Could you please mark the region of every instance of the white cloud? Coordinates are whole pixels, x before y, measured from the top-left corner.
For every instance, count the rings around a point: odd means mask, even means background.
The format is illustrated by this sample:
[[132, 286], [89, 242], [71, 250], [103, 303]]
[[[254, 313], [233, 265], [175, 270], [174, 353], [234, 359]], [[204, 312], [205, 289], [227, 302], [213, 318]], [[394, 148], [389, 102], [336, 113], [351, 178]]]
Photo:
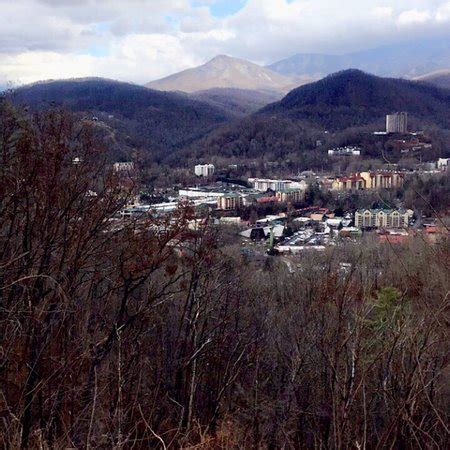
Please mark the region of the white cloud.
[[450, 22], [450, 2], [448, 2], [443, 5], [439, 7], [436, 13], [436, 20], [439, 24], [440, 23]]
[[397, 22], [400, 25], [407, 25], [407, 26], [411, 25], [422, 24], [427, 22], [431, 20], [431, 15], [430, 11], [426, 10], [420, 11], [416, 9], [412, 9], [407, 11], [402, 12], [398, 17]]
[[187, 54], [177, 38], [162, 34], [155, 34], [151, 35], [130, 35], [111, 44], [108, 55], [103, 57], [79, 54], [61, 54], [56, 52], [44, 51], [24, 52], [17, 55], [0, 55], [0, 75], [0, 85], [10, 81], [15, 85], [39, 80], [93, 76], [107, 77], [125, 81], [132, 81], [143, 83], [170, 73], [199, 63], [200, 61]]
[[374, 8], [373, 8], [371, 12], [374, 17], [378, 19], [388, 19], [392, 17], [393, 13], [393, 8], [389, 6], [378, 6]]
[[300, 52], [339, 53], [367, 48], [415, 37], [428, 37], [438, 33], [450, 35], [450, 2], [446, 0], [346, 0], [345, 4], [340, 0], [248, 0], [243, 8], [231, 16], [220, 18], [214, 17], [209, 10], [213, 0], [0, 0], [0, 85], [9, 80], [20, 83], [52, 78], [95, 75], [143, 83], [206, 61], [216, 55], [224, 53], [263, 63], [267, 63]]
[[2, 63], [1, 68], [3, 77], [0, 77], [0, 84], [7, 82], [11, 82], [15, 85], [39, 80], [89, 76], [91, 75], [97, 62], [97, 58], [86, 55], [74, 55], [68, 54], [62, 55], [56, 52], [44, 51], [36, 51], [34, 52], [24, 52], [17, 55], [0, 55]]

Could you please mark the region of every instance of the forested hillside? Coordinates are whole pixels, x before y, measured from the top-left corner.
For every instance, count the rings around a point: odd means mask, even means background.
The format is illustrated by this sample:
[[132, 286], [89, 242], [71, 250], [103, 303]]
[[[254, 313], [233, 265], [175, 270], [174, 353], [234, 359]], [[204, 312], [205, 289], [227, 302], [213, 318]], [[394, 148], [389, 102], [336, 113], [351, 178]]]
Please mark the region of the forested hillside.
[[346, 70], [329, 76], [319, 81], [294, 89], [279, 102], [269, 105], [261, 110], [262, 113], [285, 116], [298, 120], [306, 120], [331, 130], [340, 130], [353, 126], [359, 126], [371, 123], [394, 111], [408, 111], [409, 115], [427, 122], [436, 124], [444, 128], [450, 128], [450, 91], [421, 83], [399, 79], [381, 78], [356, 70]]
[[297, 156], [308, 158], [308, 151], [315, 147], [315, 139], [322, 137], [322, 131], [307, 122], [295, 121], [281, 116], [273, 117], [256, 114], [221, 126], [190, 146], [174, 154], [172, 158], [168, 158], [167, 161], [173, 163], [177, 160], [185, 160], [199, 158], [206, 158], [217, 155], [224, 158], [233, 158], [252, 159], [261, 161], [263, 157], [273, 161], [284, 157], [290, 153], [297, 154]]
[[118, 130], [117, 136], [119, 142], [135, 147], [144, 147], [156, 157], [163, 155], [205, 134], [219, 124], [229, 119], [228, 114], [223, 110], [179, 94], [155, 91], [141, 86], [104, 79], [82, 79], [84, 80], [53, 81], [26, 86], [17, 89], [8, 97], [17, 105], [24, 105], [36, 109], [44, 110], [50, 106], [63, 106], [75, 112], [81, 112], [90, 119], [95, 115], [108, 126]]

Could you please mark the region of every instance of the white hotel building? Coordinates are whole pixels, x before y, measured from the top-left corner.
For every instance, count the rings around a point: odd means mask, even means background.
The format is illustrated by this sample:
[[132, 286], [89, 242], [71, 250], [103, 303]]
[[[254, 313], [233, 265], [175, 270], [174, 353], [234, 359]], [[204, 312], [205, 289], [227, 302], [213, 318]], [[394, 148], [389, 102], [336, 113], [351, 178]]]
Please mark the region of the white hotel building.
[[215, 166], [212, 164], [206, 164], [202, 165], [196, 165], [194, 168], [195, 175], [201, 177], [209, 177], [213, 175], [215, 170]]
[[290, 180], [263, 179], [256, 178], [249, 178], [248, 181], [253, 185], [254, 189], [261, 192], [265, 192], [269, 189], [276, 192], [279, 191], [284, 191], [288, 189], [295, 189], [306, 190], [307, 184], [303, 181], [298, 182]]

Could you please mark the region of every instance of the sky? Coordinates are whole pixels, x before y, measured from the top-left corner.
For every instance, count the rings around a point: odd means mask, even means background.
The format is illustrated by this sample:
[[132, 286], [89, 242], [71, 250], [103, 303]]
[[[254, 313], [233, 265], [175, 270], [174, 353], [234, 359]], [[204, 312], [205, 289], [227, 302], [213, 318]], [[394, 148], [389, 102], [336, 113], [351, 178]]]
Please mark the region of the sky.
[[338, 54], [421, 38], [450, 36], [450, 1], [446, 0], [0, 0], [0, 86], [15, 86], [40, 80], [77, 77], [98, 76], [139, 83], [144, 83], [205, 62], [219, 54], [225, 54], [246, 59], [261, 64], [267, 64], [297, 53], [325, 53]]

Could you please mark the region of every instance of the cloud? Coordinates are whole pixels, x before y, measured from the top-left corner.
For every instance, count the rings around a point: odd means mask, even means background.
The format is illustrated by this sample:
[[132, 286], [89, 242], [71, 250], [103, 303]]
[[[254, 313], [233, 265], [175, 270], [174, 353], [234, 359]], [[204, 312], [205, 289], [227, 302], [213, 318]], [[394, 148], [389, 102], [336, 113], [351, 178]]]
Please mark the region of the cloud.
[[341, 0], [102, 0], [0, 0], [0, 84], [10, 81], [22, 83], [43, 79], [95, 75], [143, 83], [204, 62], [217, 54], [229, 54], [265, 64], [301, 52], [340, 53], [359, 50], [413, 38], [450, 35], [450, 2], [437, 0], [346, 0], [344, 8]]
[[439, 23], [446, 23], [450, 22], [450, 2], [447, 2], [438, 8], [436, 14], [436, 21]]
[[11, 82], [16, 85], [33, 82], [37, 80], [95, 76], [107, 77], [125, 81], [134, 81], [140, 83], [144, 83], [152, 79], [159, 78], [169, 73], [198, 64], [200, 61], [189, 55], [181, 45], [177, 38], [163, 34], [129, 35], [112, 43], [109, 47], [107, 56], [99, 57], [86, 54], [63, 54], [53, 51], [29, 51], [14, 55], [0, 55], [1, 64], [0, 71], [3, 75], [0, 79], [0, 83]]
[[371, 12], [371, 13], [375, 18], [380, 19], [387, 19], [392, 17], [393, 13], [393, 8], [388, 6], [378, 6], [374, 8], [373, 8]]
[[422, 24], [427, 22], [431, 20], [431, 15], [430, 11], [426, 10], [420, 11], [416, 9], [412, 9], [407, 11], [402, 12], [399, 16], [397, 22], [400, 25], [407, 25], [407, 26], [411, 25]]

